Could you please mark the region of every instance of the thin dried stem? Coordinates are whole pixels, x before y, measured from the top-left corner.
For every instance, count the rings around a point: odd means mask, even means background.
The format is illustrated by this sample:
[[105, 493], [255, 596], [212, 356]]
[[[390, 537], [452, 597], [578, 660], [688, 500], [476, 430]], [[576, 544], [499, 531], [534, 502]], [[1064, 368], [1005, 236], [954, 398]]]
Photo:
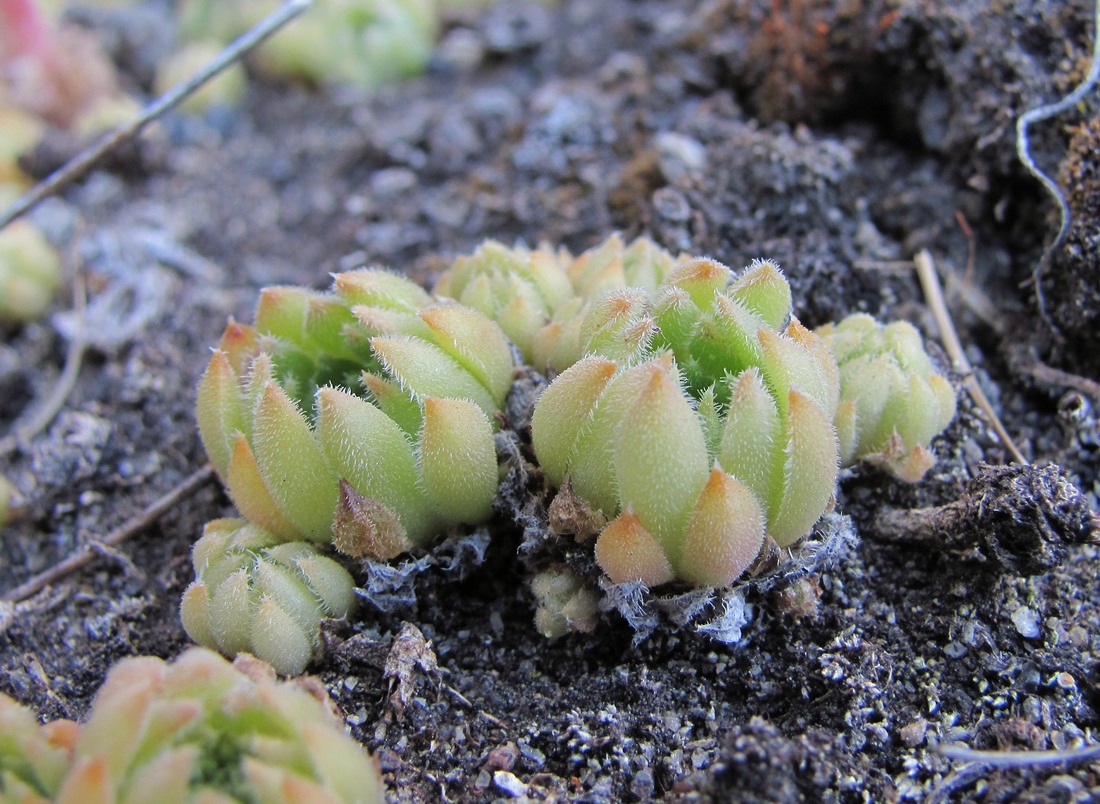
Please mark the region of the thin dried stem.
[[1092, 90], [1100, 76], [1100, 0], [1096, 0], [1094, 7], [1093, 45], [1090, 68], [1084, 79], [1067, 95], [1058, 101], [1031, 109], [1020, 116], [1016, 126], [1016, 147], [1018, 159], [1033, 177], [1042, 184], [1058, 207], [1060, 216], [1060, 225], [1056, 237], [1048, 244], [1031, 274], [1040, 315], [1055, 334], [1061, 338], [1061, 332], [1050, 318], [1041, 282], [1042, 276], [1067, 234], [1071, 224], [1071, 212], [1061, 189], [1051, 177], [1038, 167], [1031, 155], [1028, 128], [1033, 124], [1061, 114], [1077, 105]]
[[1021, 367], [1022, 371], [1028, 374], [1037, 381], [1049, 386], [1061, 386], [1073, 389], [1091, 398], [1095, 401], [1100, 401], [1100, 383], [1092, 379], [1052, 367], [1036, 359]]
[[0, 218], [0, 230], [30, 210], [43, 200], [55, 194], [80, 178], [103, 157], [134, 138], [149, 124], [179, 104], [221, 72], [236, 62], [308, 8], [314, 0], [288, 0], [282, 6], [223, 50], [216, 58], [189, 80], [177, 86], [147, 106], [135, 120], [115, 130], [76, 156], [17, 200]]
[[194, 493], [214, 477], [213, 467], [208, 464], [195, 472], [170, 491], [145, 508], [140, 513], [109, 533], [104, 538], [82, 546], [66, 558], [7, 593], [0, 600], [16, 603], [23, 601], [50, 585], [56, 583], [87, 564], [104, 552], [102, 548], [113, 548], [145, 529], [181, 501]]
[[1085, 761], [1100, 758], [1100, 745], [1085, 746], [1062, 750], [1036, 750], [1012, 751], [975, 750], [962, 745], [940, 745], [938, 751], [951, 760], [974, 763], [986, 766], [1009, 767], [1021, 767], [1040, 766]]
[[921, 250], [913, 259], [929, 307], [937, 323], [944, 346], [953, 362], [954, 368], [962, 374], [964, 386], [974, 401], [989, 419], [992, 426], [1016, 461], [1023, 464], [1029, 463], [1021, 453], [997, 416], [982, 389], [966, 356], [944, 299], [943, 292], [932, 258], [927, 250]]

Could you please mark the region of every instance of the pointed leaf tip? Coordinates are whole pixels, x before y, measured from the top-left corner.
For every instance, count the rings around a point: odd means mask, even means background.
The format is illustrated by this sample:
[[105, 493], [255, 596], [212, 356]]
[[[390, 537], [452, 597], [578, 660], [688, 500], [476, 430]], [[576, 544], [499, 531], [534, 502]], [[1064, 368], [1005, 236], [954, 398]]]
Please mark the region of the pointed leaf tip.
[[742, 575], [756, 559], [764, 542], [764, 518], [760, 503], [746, 485], [716, 466], [712, 471], [691, 515], [685, 534], [679, 565], [679, 573], [684, 579], [697, 586], [725, 587]]
[[672, 580], [674, 576], [672, 567], [660, 544], [631, 511], [624, 511], [604, 528], [597, 540], [595, 550], [597, 563], [613, 582], [618, 584], [634, 581], [641, 581], [651, 588]]

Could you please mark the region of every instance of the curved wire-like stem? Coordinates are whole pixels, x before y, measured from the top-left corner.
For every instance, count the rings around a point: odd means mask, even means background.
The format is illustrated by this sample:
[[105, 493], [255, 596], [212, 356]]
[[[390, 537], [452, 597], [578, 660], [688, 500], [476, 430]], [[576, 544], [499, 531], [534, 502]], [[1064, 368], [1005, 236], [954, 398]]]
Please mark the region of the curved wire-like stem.
[[1096, 1], [1094, 8], [1093, 46], [1089, 71], [1081, 82], [1068, 94], [1058, 101], [1028, 110], [1018, 118], [1016, 128], [1016, 147], [1018, 159], [1033, 177], [1040, 182], [1057, 205], [1060, 215], [1060, 225], [1057, 235], [1047, 246], [1032, 271], [1032, 281], [1034, 285], [1040, 315], [1056, 336], [1061, 337], [1061, 331], [1050, 317], [1041, 283], [1042, 276], [1067, 235], [1071, 225], [1071, 213], [1063, 192], [1057, 183], [1037, 165], [1030, 153], [1029, 127], [1033, 124], [1061, 114], [1082, 101], [1100, 79], [1100, 0]]

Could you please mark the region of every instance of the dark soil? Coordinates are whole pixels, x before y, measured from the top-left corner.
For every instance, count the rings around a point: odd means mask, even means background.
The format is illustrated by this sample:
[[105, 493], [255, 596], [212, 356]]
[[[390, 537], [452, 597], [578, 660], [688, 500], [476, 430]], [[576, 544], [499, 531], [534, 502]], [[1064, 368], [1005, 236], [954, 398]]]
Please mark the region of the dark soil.
[[[1082, 801], [1100, 798], [1100, 760], [1011, 768], [969, 764], [939, 750], [949, 743], [977, 749], [1068, 749], [1095, 742], [1100, 720], [1100, 564], [1095, 543], [1100, 435], [1095, 414], [1100, 271], [1096, 92], [1078, 109], [1031, 132], [1038, 163], [1064, 183], [1075, 218], [1069, 238], [1042, 279], [1056, 333], [1040, 315], [1028, 278], [1058, 224], [1053, 205], [1016, 161], [1014, 120], [1022, 111], [1065, 94], [1087, 71], [1092, 12], [1086, 0], [987, 2], [649, 2], [564, 0], [556, 6], [506, 4], [453, 23], [427, 76], [366, 98], [343, 90], [318, 93], [256, 81], [244, 107], [203, 121], [169, 118], [152, 140], [37, 210], [33, 217], [86, 266], [91, 347], [69, 400], [50, 428], [0, 462], [27, 504], [0, 539], [0, 590], [8, 590], [134, 516], [205, 463], [192, 415], [193, 389], [228, 315], [247, 321], [259, 287], [283, 282], [325, 287], [330, 272], [368, 262], [406, 271], [423, 282], [485, 238], [589, 248], [614, 231], [652, 236], [667, 249], [709, 254], [737, 269], [759, 256], [778, 260], [791, 281], [800, 318], [812, 327], [855, 310], [909, 319], [935, 337], [915, 274], [900, 265], [923, 247], [965, 288], [949, 299], [971, 362], [1006, 426], [1035, 468], [993, 471], [1011, 456], [964, 395], [957, 420], [935, 445], [940, 461], [921, 485], [909, 488], [867, 468], [845, 474], [838, 503], [860, 534], [831, 565], [782, 589], [747, 592], [753, 616], [739, 645], [724, 646], [670, 625], [636, 646], [629, 626], [612, 614], [595, 634], [547, 641], [534, 631], [517, 526], [500, 517], [484, 564], [462, 579], [435, 566], [415, 579], [416, 604], [386, 615], [364, 606], [356, 620], [326, 628], [326, 655], [311, 669], [327, 683], [356, 735], [379, 756], [393, 801], [486, 801], [523, 794], [535, 800], [859, 800]], [[82, 716], [111, 662], [136, 653], [173, 657], [186, 645], [175, 606], [191, 575], [189, 549], [205, 522], [232, 510], [212, 482], [118, 549], [23, 603], [0, 603], [0, 688], [49, 718]], [[60, 310], [48, 321], [6, 333], [0, 348], [0, 419], [6, 427], [45, 396], [59, 374], [74, 317]], [[473, 66], [454, 56], [472, 37], [481, 54]], [[98, 19], [124, 45], [124, 15]], [[400, 675], [384, 678], [386, 659], [408, 655]]]

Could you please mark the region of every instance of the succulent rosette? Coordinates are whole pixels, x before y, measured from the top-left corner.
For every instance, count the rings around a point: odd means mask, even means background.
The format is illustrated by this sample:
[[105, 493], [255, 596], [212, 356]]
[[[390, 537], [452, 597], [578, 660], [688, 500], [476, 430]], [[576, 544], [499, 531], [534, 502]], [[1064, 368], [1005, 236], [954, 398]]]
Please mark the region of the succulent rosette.
[[407, 279], [376, 269], [337, 274], [330, 294], [289, 287], [267, 288], [261, 295], [253, 327], [230, 322], [198, 389], [197, 416], [202, 440], [214, 466], [243, 516], [286, 540], [333, 541], [346, 554], [384, 559], [426, 542], [450, 525], [484, 522], [490, 515], [498, 478], [493, 437], [493, 414], [502, 407], [514, 374], [510, 347], [501, 329], [481, 313], [457, 304], [435, 304], [426, 292]]
[[114, 666], [100, 690], [75, 745], [73, 764], [54, 800], [59, 804], [97, 804], [103, 802], [175, 804], [236, 802], [243, 801], [276, 804], [298, 802], [374, 804], [385, 800], [381, 777], [374, 761], [344, 730], [333, 714], [321, 685], [308, 679], [279, 684], [271, 668], [252, 658], [233, 665], [210, 651], [195, 647], [170, 664], [152, 656], [127, 659]]
[[498, 322], [526, 360], [539, 369], [564, 370], [582, 356], [586, 340], [594, 334], [587, 329], [598, 326], [612, 312], [605, 309], [610, 302], [597, 300], [608, 292], [619, 291], [641, 299], [656, 289], [677, 264], [674, 257], [647, 238], [639, 238], [626, 245], [618, 235], [612, 235], [603, 243], [575, 257], [563, 248], [555, 251], [545, 247], [532, 251], [519, 247], [511, 249], [492, 241], [482, 245], [473, 255], [461, 257], [440, 278], [433, 292], [473, 307]]
[[[258, 70], [271, 76], [301, 81], [314, 85], [346, 83], [370, 89], [419, 73], [426, 67], [431, 56], [440, 25], [438, 5], [431, 0], [319, 0], [307, 15], [258, 49], [250, 61]], [[278, 0], [183, 0], [178, 6], [180, 30], [185, 39], [226, 44], [245, 33], [278, 8]]]
[[535, 625], [539, 632], [549, 638], [560, 637], [572, 632], [592, 632], [598, 623], [600, 597], [597, 591], [586, 585], [581, 577], [567, 567], [559, 565], [547, 569], [534, 575], [530, 580], [530, 588], [537, 602]]
[[821, 341], [790, 315], [790, 288], [772, 263], [759, 263], [730, 284], [730, 270], [710, 260], [686, 261], [670, 275], [650, 306], [638, 304], [634, 325], [643, 324], [650, 333], [638, 352], [654, 354], [646, 360], [609, 358], [595, 350], [559, 375], [539, 399], [532, 420], [532, 436], [538, 461], [552, 486], [569, 483], [574, 494], [610, 519], [596, 542], [596, 560], [614, 583], [640, 580], [651, 586], [678, 579], [696, 586], [727, 586], [749, 568], [768, 537], [783, 548], [804, 537], [830, 505], [838, 468], [838, 444], [832, 421], [839, 394], [836, 365]]
[[194, 546], [192, 556], [196, 579], [183, 594], [180, 611], [185, 630], [194, 641], [231, 657], [243, 652], [254, 654], [285, 675], [297, 675], [305, 669], [319, 643], [319, 626], [323, 617], [346, 617], [352, 610], [356, 601], [353, 578], [340, 564], [318, 552], [315, 546], [306, 542], [289, 542], [255, 524], [239, 519], [220, 519], [207, 524], [201, 539]]
[[899, 321], [885, 326], [867, 314], [852, 314], [837, 324], [824, 325], [816, 331], [835, 356], [840, 370], [841, 400], [836, 413], [835, 422], [840, 438], [842, 464], [848, 466], [862, 459], [879, 465], [905, 482], [916, 482], [931, 468], [936, 458], [929, 448], [932, 439], [949, 425], [956, 412], [956, 393], [947, 379], [936, 372], [918, 331], [909, 322]]
[[0, 801], [4, 804], [44, 804], [53, 800], [72, 764], [72, 756], [79, 734], [79, 726], [71, 721], [63, 720], [41, 725], [32, 711], [5, 695], [0, 693]]

